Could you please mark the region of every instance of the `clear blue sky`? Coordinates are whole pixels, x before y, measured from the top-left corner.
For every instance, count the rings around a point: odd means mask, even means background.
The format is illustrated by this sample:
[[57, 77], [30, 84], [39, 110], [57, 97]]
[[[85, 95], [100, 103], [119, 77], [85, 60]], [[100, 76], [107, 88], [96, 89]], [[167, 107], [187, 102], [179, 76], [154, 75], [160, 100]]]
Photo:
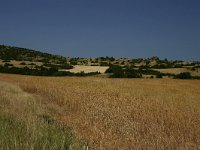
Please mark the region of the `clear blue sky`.
[[158, 56], [162, 58], [189, 60], [200, 60], [200, 0], [0, 0], [0, 44], [30, 48], [48, 52], [65, 56], [80, 57], [112, 56], [117, 57], [133, 57], [131, 58]]

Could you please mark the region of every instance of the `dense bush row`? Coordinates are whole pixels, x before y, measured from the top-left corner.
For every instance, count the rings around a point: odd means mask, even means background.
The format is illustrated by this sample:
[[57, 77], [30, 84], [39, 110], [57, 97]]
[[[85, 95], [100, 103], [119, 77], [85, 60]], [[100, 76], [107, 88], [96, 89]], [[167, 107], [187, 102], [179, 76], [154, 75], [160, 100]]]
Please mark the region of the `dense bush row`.
[[111, 65], [106, 71], [105, 73], [109, 73], [110, 75], [110, 77], [115, 78], [141, 78], [142, 76], [143, 75], [139, 72], [131, 68], [124, 68], [118, 65]]
[[189, 72], [185, 72], [181, 73], [177, 75], [174, 76], [175, 79], [192, 79], [191, 73]]
[[143, 66], [142, 68], [135, 69], [132, 67], [126, 66], [122, 67], [118, 65], [111, 65], [106, 71], [106, 73], [110, 73], [110, 77], [121, 78], [141, 78], [143, 74], [144, 75], [154, 75], [158, 78], [162, 78], [164, 76], [173, 76], [175, 75], [171, 74], [162, 73], [158, 71], [153, 70], [146, 68], [144, 70]]
[[190, 74], [190, 72], [184, 72], [176, 75], [174, 74], [166, 73], [162, 73], [158, 71], [153, 70], [146, 68], [145, 69], [143, 68], [134, 69], [133, 67], [127, 67], [129, 66], [122, 67], [118, 65], [110, 65], [110, 66], [106, 71], [105, 73], [109, 73], [111, 78], [141, 78], [143, 74], [144, 75], [149, 75], [156, 76], [156, 78], [163, 78], [161, 77], [166, 76], [177, 79], [200, 79], [200, 77], [195, 76], [195, 77]]
[[174, 76], [175, 79], [200, 79], [200, 77], [198, 76], [192, 76], [190, 72], [185, 72], [181, 73], [177, 75]]
[[37, 66], [37, 68], [33, 69], [31, 69], [27, 67], [20, 68], [16, 67], [11, 67], [7, 66], [3, 65], [5, 66], [0, 66], [0, 73], [18, 74], [25, 75], [43, 76], [88, 76], [100, 74], [99, 72], [92, 72], [88, 73], [82, 72], [78, 73], [74, 73], [67, 71], [58, 71], [58, 69], [56, 68], [46, 68], [42, 66]]
[[73, 66], [67, 63], [59, 64], [45, 63], [44, 66], [52, 68], [65, 69], [72, 69], [73, 67]]

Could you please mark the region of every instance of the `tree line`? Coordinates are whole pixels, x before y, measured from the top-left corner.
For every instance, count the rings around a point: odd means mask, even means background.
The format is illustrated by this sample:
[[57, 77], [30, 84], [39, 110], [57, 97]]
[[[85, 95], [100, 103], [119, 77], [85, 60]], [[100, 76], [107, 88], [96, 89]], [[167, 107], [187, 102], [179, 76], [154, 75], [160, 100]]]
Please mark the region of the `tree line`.
[[58, 68], [56, 68], [52, 67], [48, 68], [41, 66], [37, 66], [37, 68], [30, 68], [26, 66], [21, 68], [7, 65], [2, 66], [1, 64], [0, 67], [0, 73], [18, 74], [25, 75], [42, 76], [90, 76], [100, 74], [99, 72], [93, 72], [87, 73], [83, 72], [83, 71], [79, 73], [75, 73], [67, 71], [59, 71]]

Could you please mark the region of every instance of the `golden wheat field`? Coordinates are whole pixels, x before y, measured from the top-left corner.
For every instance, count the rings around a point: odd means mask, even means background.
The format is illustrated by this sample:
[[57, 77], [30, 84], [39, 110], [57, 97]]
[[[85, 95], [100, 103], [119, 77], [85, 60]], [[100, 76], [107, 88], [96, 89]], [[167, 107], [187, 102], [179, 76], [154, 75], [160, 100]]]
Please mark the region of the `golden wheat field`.
[[[157, 149], [176, 149], [187, 150], [200, 149], [200, 81], [196, 80], [155, 79], [116, 79], [87, 77], [83, 78], [75, 77], [37, 77], [16, 75], [0, 74], [0, 83], [4, 82], [18, 87], [24, 92], [35, 97], [35, 103], [42, 105], [57, 124], [61, 124], [71, 128], [75, 136], [79, 139], [86, 141], [91, 149], [99, 149], [103, 150], [118, 149], [128, 150], [135, 149], [148, 149], [152, 150]], [[11, 99], [15, 102], [15, 97]]]

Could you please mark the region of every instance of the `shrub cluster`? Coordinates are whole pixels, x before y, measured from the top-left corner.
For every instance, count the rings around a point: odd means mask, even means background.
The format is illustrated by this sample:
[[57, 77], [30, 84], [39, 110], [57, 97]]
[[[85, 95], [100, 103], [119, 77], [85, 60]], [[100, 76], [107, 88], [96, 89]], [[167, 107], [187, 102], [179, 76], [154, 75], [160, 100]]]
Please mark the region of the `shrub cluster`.
[[166, 73], [162, 73], [158, 71], [150, 69], [146, 67], [140, 67], [137, 69], [132, 68], [134, 67], [126, 66], [122, 67], [118, 65], [110, 65], [110, 66], [106, 71], [105, 73], [109, 73], [110, 75], [110, 77], [117, 78], [141, 78], [143, 74], [144, 75], [155, 75], [157, 79], [158, 78], [162, 78], [164, 76], [174, 77], [175, 76], [174, 74]]
[[43, 76], [90, 76], [100, 74], [99, 72], [92, 72], [88, 73], [82, 72], [78, 73], [74, 73], [67, 71], [58, 71], [58, 69], [56, 68], [46, 68], [42, 66], [37, 66], [37, 68], [33, 69], [31, 69], [27, 67], [20, 68], [16, 67], [0, 66], [0, 72], [2, 73], [17, 74], [26, 75]]
[[110, 77], [115, 78], [141, 78], [142, 76], [142, 74], [141, 73], [137, 71], [132, 68], [127, 68], [129, 67], [123, 68], [121, 66], [117, 65], [110, 65], [110, 66], [106, 71], [105, 73], [109, 73], [110, 75]]
[[45, 63], [44, 66], [52, 68], [65, 69], [72, 69], [73, 67], [73, 66], [67, 63], [59, 64]]
[[185, 72], [181, 73], [177, 75], [174, 76], [175, 79], [192, 79], [191, 73], [189, 72]]
[[199, 81], [200, 77], [198, 76], [192, 76], [190, 72], [185, 72], [178, 74], [174, 76], [174, 79], [198, 79]]

